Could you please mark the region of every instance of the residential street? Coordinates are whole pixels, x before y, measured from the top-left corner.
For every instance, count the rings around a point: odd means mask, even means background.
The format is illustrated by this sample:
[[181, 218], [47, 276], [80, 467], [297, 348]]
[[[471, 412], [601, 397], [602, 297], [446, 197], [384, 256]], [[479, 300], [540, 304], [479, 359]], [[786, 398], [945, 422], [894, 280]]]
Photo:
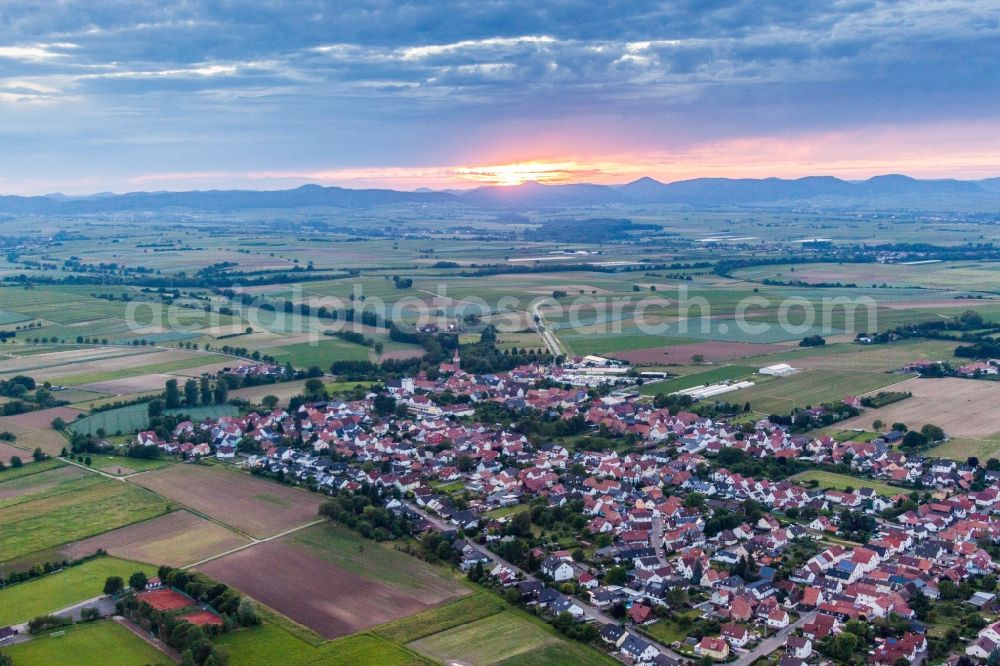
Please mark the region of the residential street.
[[782, 647], [790, 634], [794, 631], [802, 626], [811, 622], [817, 617], [819, 611], [813, 611], [804, 615], [797, 621], [782, 629], [772, 636], [764, 640], [755, 648], [738, 659], [735, 663], [736, 666], [747, 666], [760, 658], [770, 654]]

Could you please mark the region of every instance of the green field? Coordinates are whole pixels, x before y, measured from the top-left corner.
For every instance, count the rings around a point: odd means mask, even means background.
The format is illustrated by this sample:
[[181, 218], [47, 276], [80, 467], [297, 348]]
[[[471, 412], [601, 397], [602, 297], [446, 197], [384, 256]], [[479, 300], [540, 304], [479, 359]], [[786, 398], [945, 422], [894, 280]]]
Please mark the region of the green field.
[[[74, 432], [96, 435], [98, 430], [103, 429], [107, 435], [113, 435], [117, 433], [133, 433], [147, 428], [149, 423], [148, 406], [143, 403], [100, 412], [73, 421], [68, 427]], [[209, 405], [189, 408], [167, 410], [166, 414], [179, 415], [187, 415], [194, 421], [210, 418], [216, 419], [221, 416], [233, 416], [238, 415], [239, 409], [231, 405]]]
[[109, 619], [88, 624], [78, 625], [41, 634], [30, 641], [3, 648], [0, 653], [10, 656], [16, 666], [48, 666], [54, 664], [72, 664], [76, 666], [137, 666], [170, 663], [169, 657], [120, 624]]
[[0, 544], [0, 561], [9, 560], [54, 546], [74, 541], [168, 512], [171, 504], [146, 490], [119, 481], [105, 480], [84, 488], [43, 497], [0, 508], [0, 525], [4, 525], [4, 537]]
[[449, 663], [453, 661], [484, 665], [504, 663], [551, 663], [553, 654], [562, 654], [562, 662], [578, 665], [615, 663], [602, 654], [558, 637], [551, 628], [525, 615], [512, 611], [505, 611], [446, 630], [410, 643], [409, 647], [438, 661]]
[[229, 654], [231, 664], [270, 666], [277, 664], [292, 666], [320, 664], [372, 664], [380, 666], [418, 666], [429, 665], [428, 661], [405, 648], [368, 633], [347, 637], [315, 646], [300, 639], [276, 625], [267, 622], [262, 625], [221, 635], [214, 642]]
[[369, 348], [337, 339], [327, 338], [314, 343], [307, 342], [278, 347], [274, 347], [267, 350], [268, 354], [274, 357], [276, 362], [282, 364], [288, 362], [298, 368], [307, 368], [311, 366], [317, 366], [325, 370], [335, 361], [363, 361], [369, 359]]
[[476, 620], [504, 611], [505, 604], [493, 594], [477, 594], [448, 604], [377, 627], [371, 632], [395, 643], [404, 644]]
[[126, 582], [132, 573], [141, 570], [149, 576], [156, 575], [156, 567], [126, 560], [104, 556], [41, 577], [0, 589], [0, 626], [23, 622], [82, 601], [101, 595], [106, 578], [113, 575], [121, 576]]
[[873, 488], [878, 494], [888, 497], [892, 497], [898, 494], [910, 492], [905, 488], [897, 487], [879, 481], [854, 477], [821, 470], [809, 470], [790, 477], [792, 481], [803, 483], [817, 481], [819, 489], [828, 489], [845, 490], [849, 488], [857, 489], [864, 488]]
[[154, 459], [147, 459], [133, 458], [120, 455], [104, 454], [90, 454], [92, 469], [97, 469], [119, 477], [117, 470], [122, 469], [124, 474], [130, 474], [129, 469], [138, 472], [151, 470], [175, 464], [182, 459], [170, 456]]
[[32, 475], [67, 465], [66, 463], [56, 458], [49, 458], [43, 461], [27, 464], [19, 468], [14, 468], [8, 467], [4, 470], [0, 472], [0, 484], [23, 477]]
[[790, 376], [769, 378], [754, 386], [724, 395], [723, 399], [739, 403], [750, 402], [752, 409], [760, 413], [788, 413], [794, 408], [802, 408], [828, 403], [838, 402], [848, 395], [859, 395], [891, 385], [912, 377], [912, 375], [891, 374], [882, 372], [867, 372], [820, 370], [804, 370]]
[[0, 500], [0, 508], [38, 500], [60, 494], [89, 487], [102, 482], [102, 478], [83, 469], [74, 467], [61, 466], [29, 475], [8, 479], [0, 476], [0, 486], [6, 497]]
[[648, 395], [666, 394], [700, 386], [712, 384], [723, 381], [740, 379], [748, 377], [756, 372], [757, 367], [738, 365], [727, 365], [713, 368], [705, 371], [670, 379], [660, 382], [647, 383], [638, 389], [641, 394]]

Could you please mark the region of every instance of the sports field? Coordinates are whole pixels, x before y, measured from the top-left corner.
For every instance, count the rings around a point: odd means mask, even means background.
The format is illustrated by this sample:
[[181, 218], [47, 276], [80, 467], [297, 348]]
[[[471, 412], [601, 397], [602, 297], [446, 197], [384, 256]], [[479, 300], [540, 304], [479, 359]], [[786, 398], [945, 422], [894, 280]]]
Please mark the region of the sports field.
[[0, 649], [0, 654], [9, 655], [17, 666], [47, 666], [55, 664], [72, 664], [76, 666], [138, 666], [167, 663], [171, 661], [169, 657], [125, 627], [112, 620], [103, 620], [92, 623], [73, 626], [44, 633], [29, 641]]

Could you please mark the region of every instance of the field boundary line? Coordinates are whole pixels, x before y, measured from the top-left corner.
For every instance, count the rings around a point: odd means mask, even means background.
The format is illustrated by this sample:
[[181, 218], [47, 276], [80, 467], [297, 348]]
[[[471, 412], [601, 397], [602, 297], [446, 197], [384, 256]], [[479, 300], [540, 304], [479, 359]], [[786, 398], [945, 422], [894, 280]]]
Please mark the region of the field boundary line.
[[182, 566], [181, 569], [187, 569], [199, 566], [234, 553], [250, 548], [259, 544], [269, 542], [289, 535], [307, 528], [320, 524], [325, 523], [325, 519], [320, 518], [310, 522], [289, 529], [271, 536], [259, 539], [247, 536], [251, 539], [250, 543], [244, 544], [193, 563]]

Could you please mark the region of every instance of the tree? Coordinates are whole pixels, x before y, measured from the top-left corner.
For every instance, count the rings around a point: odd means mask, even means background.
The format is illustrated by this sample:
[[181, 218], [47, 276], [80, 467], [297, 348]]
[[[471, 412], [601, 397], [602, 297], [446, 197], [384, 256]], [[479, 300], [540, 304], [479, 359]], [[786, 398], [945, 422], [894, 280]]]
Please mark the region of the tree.
[[223, 381], [219, 381], [215, 383], [214, 392], [214, 399], [216, 404], [225, 404], [228, 396], [228, 385]]
[[901, 447], [908, 449], [913, 449], [920, 448], [927, 445], [928, 441], [926, 436], [919, 432], [915, 431], [908, 431], [904, 436], [901, 442]]
[[704, 361], [704, 354], [694, 354], [691, 358], [693, 364], [698, 365], [702, 364]]
[[326, 396], [325, 386], [322, 380], [318, 378], [312, 378], [305, 381], [304, 388], [306, 397], [310, 399], [324, 399]]
[[243, 597], [239, 604], [237, 611], [237, 620], [241, 626], [252, 626], [258, 624], [259, 620], [255, 606], [252, 600], [247, 597]]
[[13, 468], [19, 468], [23, 466], [23, 460], [18, 456], [12, 456], [10, 459], [10, 466]]
[[160, 399], [152, 399], [147, 406], [147, 413], [150, 418], [154, 418], [162, 416], [164, 411], [164, 401]]
[[66, 429], [67, 425], [66, 421], [61, 417], [57, 417], [51, 421], [51, 426], [52, 428], [58, 431], [63, 431]]
[[166, 382], [165, 387], [164, 400], [166, 409], [175, 409], [180, 407], [180, 393], [178, 387], [178, 383], [176, 379], [171, 379]]
[[134, 590], [139, 591], [144, 590], [148, 582], [148, 577], [143, 571], [137, 571], [130, 576], [129, 581], [129, 586]]
[[116, 595], [124, 590], [124, 579], [120, 576], [111, 576], [106, 579], [103, 590], [103, 593], [107, 595]]
[[624, 586], [628, 581], [628, 571], [623, 567], [617, 566], [609, 569], [605, 575], [605, 584], [612, 585]]
[[198, 405], [199, 393], [198, 383], [194, 378], [189, 378], [184, 385], [184, 398], [186, 406], [194, 406]]
[[269, 394], [264, 396], [261, 400], [261, 404], [269, 410], [272, 411], [276, 408], [279, 402], [279, 398], [273, 394]]
[[42, 450], [40, 447], [36, 447], [32, 453], [32, 457], [35, 462], [40, 462], [44, 460], [48, 457]]
[[205, 405], [211, 404], [213, 400], [213, 393], [210, 380], [207, 376], [201, 376], [199, 383], [199, 387], [201, 403]]
[[938, 426], [928, 423], [921, 427], [920, 433], [930, 442], [938, 442], [944, 440], [946, 436], [942, 428]]
[[884, 422], [880, 419], [875, 419], [872, 425], [873, 429], [877, 431], [881, 431], [884, 426]]

